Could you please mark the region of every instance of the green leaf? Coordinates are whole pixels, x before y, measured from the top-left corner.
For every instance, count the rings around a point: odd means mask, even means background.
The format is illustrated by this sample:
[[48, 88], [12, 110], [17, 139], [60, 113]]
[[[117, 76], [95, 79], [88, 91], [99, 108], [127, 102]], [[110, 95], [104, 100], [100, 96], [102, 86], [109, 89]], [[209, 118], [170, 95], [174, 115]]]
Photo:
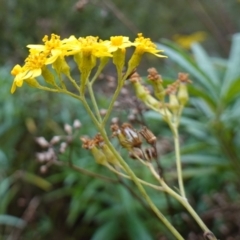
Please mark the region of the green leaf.
[[21, 171], [20, 173], [23, 180], [32, 184], [46, 191], [49, 191], [50, 190], [52, 186], [51, 183], [42, 178], [41, 177], [29, 172]]
[[233, 35], [233, 40], [230, 52], [230, 56], [228, 61], [227, 68], [225, 75], [221, 93], [221, 96], [225, 96], [226, 92], [227, 94], [232, 85], [240, 76], [240, 33], [238, 33]]
[[91, 240], [98, 240], [102, 239], [111, 240], [117, 239], [117, 236], [116, 236], [119, 231], [121, 231], [121, 229], [119, 227], [118, 222], [115, 221], [117, 220], [112, 219], [112, 220], [104, 224], [100, 227], [95, 232], [92, 237]]
[[214, 91], [216, 91], [219, 87], [220, 83], [219, 78], [216, 71], [215, 71], [214, 67], [210, 58], [207, 54], [205, 50], [202, 48], [200, 44], [196, 43], [193, 43], [191, 47], [196, 62], [199, 67], [205, 75], [215, 88], [211, 89]]
[[240, 76], [239, 78], [234, 80], [231, 85], [230, 85], [228, 90], [226, 90], [224, 99], [224, 103], [227, 104], [234, 100], [234, 99], [240, 95]]
[[139, 220], [139, 217], [134, 214], [128, 214], [128, 216], [126, 219], [126, 229], [129, 235], [130, 239], [145, 240], [151, 240], [153, 239], [147, 230], [144, 224], [143, 225], [143, 221]]
[[22, 229], [26, 226], [26, 222], [23, 220], [17, 217], [9, 215], [0, 215], [0, 225], [5, 225], [20, 228], [18, 229]]
[[221, 158], [208, 155], [194, 154], [190, 154], [186, 155], [183, 155], [181, 158], [181, 162], [185, 164], [192, 164], [209, 165], [220, 166], [224, 166], [228, 164], [228, 162]]

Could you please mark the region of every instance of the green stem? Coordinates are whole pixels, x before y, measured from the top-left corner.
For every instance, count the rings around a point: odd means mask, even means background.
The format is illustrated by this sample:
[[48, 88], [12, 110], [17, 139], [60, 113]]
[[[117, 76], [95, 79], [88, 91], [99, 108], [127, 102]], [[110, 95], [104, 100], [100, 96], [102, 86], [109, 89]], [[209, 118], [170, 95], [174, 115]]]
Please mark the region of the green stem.
[[70, 74], [68, 75], [67, 76], [70, 81], [79, 92], [80, 92], [80, 89], [76, 82], [71, 76]]
[[95, 97], [92, 87], [92, 84], [88, 83], [87, 84], [89, 93], [91, 100], [92, 103], [98, 120], [100, 122], [102, 121], [102, 117], [101, 117], [97, 103]]
[[217, 240], [217, 239], [214, 235], [208, 228], [202, 220], [194, 210], [189, 203], [185, 197], [181, 196], [171, 189], [164, 181], [164, 180], [159, 178], [162, 186], [165, 190], [166, 192], [172, 196], [182, 204], [193, 218], [194, 218], [197, 223], [204, 232], [204, 235], [208, 237], [209, 240]]
[[[160, 186], [155, 185], [145, 181], [138, 178], [138, 181], [143, 184], [157, 190], [162, 191], [163, 191], [163, 188]], [[106, 165], [106, 166], [109, 170], [114, 172], [116, 174], [122, 177], [132, 180], [129, 176], [123, 173], [118, 171], [111, 166], [110, 165]]]
[[118, 153], [109, 140], [104, 129], [101, 124], [99, 124], [88, 105], [85, 99], [84, 98], [82, 102], [91, 118], [101, 135], [104, 139], [105, 142], [114, 155], [115, 157], [123, 167], [126, 172], [131, 178], [136, 185], [142, 195], [151, 208], [157, 216], [165, 225], [174, 236], [179, 240], [184, 240], [184, 239], [180, 234], [165, 217], [158, 209], [147, 194], [145, 190], [141, 184], [138, 180], [137, 176], [134, 173], [119, 154]]
[[122, 84], [118, 84], [118, 85], [109, 105], [107, 112], [102, 122], [102, 127], [104, 127], [107, 121], [108, 120], [113, 108], [115, 102], [120, 92], [122, 86], [120, 85]]
[[184, 187], [183, 181], [182, 170], [180, 155], [179, 137], [178, 130], [177, 126], [173, 126], [174, 132], [174, 143], [175, 149], [176, 161], [177, 171], [178, 181], [180, 192], [182, 197], [186, 198]]
[[127, 77], [127, 74], [126, 74], [122, 77], [120, 73], [118, 71], [118, 85], [111, 100], [111, 101], [106, 114], [102, 122], [102, 127], [104, 128], [105, 125], [111, 113], [115, 102], [120, 92], [120, 91], [122, 88]]

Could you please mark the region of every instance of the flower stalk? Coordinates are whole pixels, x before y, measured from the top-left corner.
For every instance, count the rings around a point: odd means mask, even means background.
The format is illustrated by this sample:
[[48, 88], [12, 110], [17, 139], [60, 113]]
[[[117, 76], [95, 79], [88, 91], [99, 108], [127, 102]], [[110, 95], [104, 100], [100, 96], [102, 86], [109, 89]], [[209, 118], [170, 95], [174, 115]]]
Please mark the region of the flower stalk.
[[[150, 68], [148, 78], [152, 83], [154, 94], [141, 82], [141, 78], [135, 70], [139, 65], [144, 54], [148, 53], [161, 58], [167, 57], [160, 54], [162, 50], [157, 49], [155, 44], [149, 38], [145, 38], [142, 34], [138, 34], [137, 38], [132, 42], [128, 37], [120, 36], [111, 37], [110, 40], [101, 40], [97, 37], [90, 36], [77, 38], [74, 36], [61, 40], [59, 36], [52, 34], [50, 38], [46, 35], [43, 39], [43, 45], [29, 45], [29, 56], [27, 57], [23, 66], [16, 65], [11, 72], [14, 77], [11, 93], [15, 92], [17, 87], [21, 87], [25, 83], [33, 87], [46, 91], [66, 94], [74, 98], [79, 100], [84, 107], [98, 133], [93, 139], [86, 137], [80, 137], [84, 148], [90, 151], [97, 164], [100, 164], [119, 176], [129, 179], [134, 182], [142, 197], [161, 222], [163, 223], [176, 239], [182, 240], [184, 239], [181, 235], [156, 206], [147, 193], [143, 185], [150, 187], [158, 191], [163, 191], [171, 196], [181, 203], [198, 224], [203, 231], [205, 239], [216, 240], [215, 236], [207, 227], [188, 202], [184, 188], [183, 175], [181, 161], [179, 137], [178, 129], [183, 109], [189, 98], [187, 88], [187, 84], [192, 82], [188, 79], [188, 74], [180, 73], [177, 80], [173, 83], [164, 88], [163, 81], [161, 77], [154, 68]], [[117, 137], [120, 145], [129, 153], [130, 158], [136, 159], [141, 163], [143, 167], [147, 167], [152, 174], [157, 180], [159, 185], [152, 184], [138, 177], [128, 163], [128, 160], [123, 159], [120, 153], [112, 143], [107, 133], [106, 126], [121, 90], [128, 79], [133, 86], [137, 98], [141, 101], [150, 109], [157, 112], [168, 125], [173, 134], [175, 150], [176, 166], [176, 172], [179, 188], [179, 194], [167, 185], [164, 180], [161, 171], [158, 173], [153, 166], [151, 162], [153, 159], [157, 160], [157, 137], [146, 127], [142, 127], [141, 131], [136, 130], [131, 124], [125, 123], [121, 126], [115, 125], [111, 127], [113, 131], [113, 136]], [[95, 95], [94, 85], [110, 59], [116, 68], [117, 82], [117, 86], [112, 96], [107, 110], [104, 117], [100, 115], [99, 104]], [[73, 165], [69, 164], [71, 168], [87, 175], [105, 180], [111, 182], [115, 182], [114, 180], [101, 175], [90, 172]], [[74, 60], [80, 75], [78, 82], [71, 77], [71, 69], [67, 62], [70, 57]], [[129, 47], [136, 48], [128, 61], [126, 59], [126, 52]], [[42, 75], [46, 81], [43, 85], [36, 79]], [[86, 99], [86, 93], [90, 98], [91, 106]], [[69, 90], [69, 82], [76, 92]], [[124, 66], [127, 66], [127, 72], [123, 74]], [[92, 72], [96, 66], [98, 67], [93, 76]], [[56, 75], [58, 78], [58, 84], [55, 79]], [[60, 165], [56, 160], [54, 163]], [[52, 68], [48, 67], [52, 64]]]

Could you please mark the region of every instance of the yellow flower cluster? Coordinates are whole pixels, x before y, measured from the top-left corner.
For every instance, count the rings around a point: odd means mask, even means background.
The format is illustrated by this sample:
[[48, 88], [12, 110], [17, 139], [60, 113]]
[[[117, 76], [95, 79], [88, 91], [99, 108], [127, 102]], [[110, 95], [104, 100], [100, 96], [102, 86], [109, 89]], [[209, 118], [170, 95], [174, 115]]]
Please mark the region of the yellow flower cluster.
[[101, 40], [97, 37], [90, 36], [77, 38], [74, 36], [61, 40], [59, 35], [52, 34], [50, 38], [46, 35], [43, 39], [43, 45], [28, 45], [29, 51], [29, 56], [25, 59], [25, 63], [23, 66], [17, 65], [12, 69], [11, 73], [15, 78], [11, 89], [11, 93], [14, 93], [17, 87], [21, 87], [25, 82], [34, 87], [39, 87], [40, 85], [36, 78], [42, 75], [46, 82], [56, 87], [57, 86], [53, 75], [47, 66], [51, 65], [55, 72], [59, 76], [62, 74], [66, 75], [71, 80], [70, 69], [67, 60], [68, 57], [72, 56], [81, 74], [80, 83], [81, 89], [84, 90], [84, 87], [87, 82], [92, 69], [96, 66], [98, 58], [101, 63], [107, 63], [108, 59], [112, 58], [118, 72], [121, 71], [125, 63], [125, 56], [126, 48], [134, 46], [135, 50], [131, 58], [128, 62], [127, 74], [131, 73], [134, 68], [139, 64], [143, 54], [146, 53], [151, 53], [158, 57], [166, 57], [160, 54], [163, 50], [158, 50], [153, 42], [149, 38], [145, 38], [142, 34], [138, 34], [137, 38], [132, 43], [128, 37], [120, 36], [114, 36], [109, 39], [111, 40]]

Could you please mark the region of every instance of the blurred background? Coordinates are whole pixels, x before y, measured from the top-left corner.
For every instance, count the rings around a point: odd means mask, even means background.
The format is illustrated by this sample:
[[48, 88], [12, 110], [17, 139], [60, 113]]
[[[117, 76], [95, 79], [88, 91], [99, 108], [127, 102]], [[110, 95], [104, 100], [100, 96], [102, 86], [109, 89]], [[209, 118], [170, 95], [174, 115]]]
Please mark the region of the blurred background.
[[[166, 1], [150, 0], [79, 0], [60, 1], [0, 0], [0, 41], [1, 45], [0, 64], [0, 239], [22, 239], [111, 240], [131, 240], [174, 239], [139, 198], [138, 193], [133, 185], [120, 179], [100, 166], [96, 165], [90, 155], [82, 148], [78, 137], [85, 134], [92, 135], [96, 133], [84, 110], [77, 101], [66, 96], [39, 91], [26, 86], [17, 90], [13, 96], [9, 93], [14, 78], [10, 75], [11, 68], [18, 63], [22, 65], [28, 53], [26, 44], [40, 44], [44, 35], [57, 34], [63, 38], [73, 35], [77, 37], [91, 35], [106, 39], [115, 35], [129, 36], [133, 40], [139, 31], [157, 43], [160, 49], [164, 49], [168, 59], [159, 61], [147, 55], [139, 71], [144, 74], [148, 67], [156, 67], [167, 83], [176, 79], [179, 71], [188, 72], [193, 83], [190, 89], [191, 98], [188, 106], [185, 110], [180, 130], [186, 192], [192, 205], [219, 239], [240, 239], [240, 182], [239, 178], [240, 168], [240, 121], [240, 101], [238, 97], [240, 90], [240, 25], [239, 17], [240, 9], [240, 0], [170, 0]], [[156, 204], [186, 239], [203, 239], [201, 231], [184, 209], [175, 201], [148, 189], [149, 194]], [[158, 121], [158, 117], [152, 111], [145, 111], [140, 114], [144, 121], [159, 138], [158, 146], [168, 181], [176, 184], [172, 142], [171, 135], [166, 125]], [[53, 145], [63, 163], [70, 161], [83, 168], [111, 178], [107, 180], [93, 178], [69, 167], [55, 166], [48, 166], [45, 155], [35, 155], [41, 153], [47, 154], [47, 150], [36, 143], [35, 138], [41, 136], [49, 141], [55, 136], [62, 136], [62, 142], [67, 144], [68, 148], [64, 152], [64, 144]], [[102, 89], [97, 91], [98, 101], [103, 109], [108, 106], [107, 93], [111, 87], [102, 80]], [[118, 108], [114, 115], [125, 121], [134, 117], [131, 111], [126, 108]], [[151, 181], [151, 176], [135, 163], [131, 163], [139, 175]], [[78, 118], [83, 126], [79, 129], [72, 123]], [[63, 127], [67, 124], [72, 125], [72, 132]]]

